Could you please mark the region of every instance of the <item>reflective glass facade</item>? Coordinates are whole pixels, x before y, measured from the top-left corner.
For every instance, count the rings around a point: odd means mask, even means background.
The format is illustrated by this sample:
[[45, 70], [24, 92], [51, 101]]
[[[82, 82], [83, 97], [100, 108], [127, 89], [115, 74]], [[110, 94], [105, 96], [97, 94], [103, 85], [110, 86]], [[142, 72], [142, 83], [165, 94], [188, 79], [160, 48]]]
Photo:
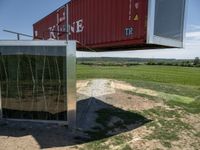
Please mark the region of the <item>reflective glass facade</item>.
[[67, 73], [66, 46], [0, 46], [0, 73], [1, 95], [1, 104], [3, 118], [22, 119], [43, 120], [59, 120], [63, 121], [67, 120]]
[[185, 0], [156, 0], [155, 13], [155, 20], [154, 35], [162, 37], [176, 40], [182, 42], [183, 40], [184, 33], [183, 32], [184, 28], [185, 10]]

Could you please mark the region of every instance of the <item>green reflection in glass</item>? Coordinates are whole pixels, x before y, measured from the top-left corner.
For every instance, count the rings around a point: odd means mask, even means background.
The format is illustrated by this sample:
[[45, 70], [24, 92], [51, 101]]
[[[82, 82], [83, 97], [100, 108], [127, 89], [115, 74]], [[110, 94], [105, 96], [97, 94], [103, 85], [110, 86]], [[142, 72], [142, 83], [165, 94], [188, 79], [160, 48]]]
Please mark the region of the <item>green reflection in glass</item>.
[[48, 120], [67, 120], [66, 83], [66, 47], [58, 47], [0, 47], [0, 72], [1, 88], [2, 100], [3, 116], [4, 118], [25, 119]]

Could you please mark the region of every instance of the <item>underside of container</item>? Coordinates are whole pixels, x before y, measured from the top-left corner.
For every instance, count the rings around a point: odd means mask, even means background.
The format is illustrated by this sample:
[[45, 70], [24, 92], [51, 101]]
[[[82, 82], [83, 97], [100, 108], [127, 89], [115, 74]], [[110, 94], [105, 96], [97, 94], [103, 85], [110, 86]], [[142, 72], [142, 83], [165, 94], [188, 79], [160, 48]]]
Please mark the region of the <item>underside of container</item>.
[[108, 0], [71, 0], [71, 1], [44, 18], [33, 25], [34, 33], [34, 39], [41, 39], [46, 40], [50, 39], [63, 40], [76, 40], [78, 44], [78, 50], [87, 51], [105, 51], [128, 50], [148, 49], [163, 48], [180, 48], [184, 47], [185, 27], [186, 5], [187, 0]]

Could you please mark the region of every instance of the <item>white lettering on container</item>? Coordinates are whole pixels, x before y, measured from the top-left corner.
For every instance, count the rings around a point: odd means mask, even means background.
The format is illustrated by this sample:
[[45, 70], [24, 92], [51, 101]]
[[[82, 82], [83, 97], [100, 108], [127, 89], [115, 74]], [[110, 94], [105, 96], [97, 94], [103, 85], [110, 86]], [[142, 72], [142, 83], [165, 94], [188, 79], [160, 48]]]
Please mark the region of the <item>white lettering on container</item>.
[[50, 35], [49, 33], [50, 36], [49, 35], [50, 38], [51, 39], [56, 39], [55, 32], [54, 32], [56, 28], [56, 25], [52, 26], [54, 27], [49, 27], [49, 28], [50, 33], [49, 31]]
[[83, 20], [82, 19], [77, 21], [76, 22], [76, 33], [84, 32], [83, 31], [84, 27], [83, 24]]

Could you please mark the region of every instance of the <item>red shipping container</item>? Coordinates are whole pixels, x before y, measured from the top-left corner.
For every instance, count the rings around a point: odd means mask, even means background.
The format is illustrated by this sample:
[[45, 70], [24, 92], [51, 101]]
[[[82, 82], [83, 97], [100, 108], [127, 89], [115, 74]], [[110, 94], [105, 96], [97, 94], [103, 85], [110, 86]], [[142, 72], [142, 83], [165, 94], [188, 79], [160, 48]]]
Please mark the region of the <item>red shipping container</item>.
[[[92, 48], [97, 50], [102, 49], [108, 49], [119, 48], [123, 49], [132, 48], [137, 48], [135, 49], [158, 47], [163, 46], [182, 47], [183, 43], [184, 31], [184, 26], [179, 29], [179, 34], [180, 38], [178, 40], [174, 30], [173, 38], [171, 34], [171, 30], [170, 25], [174, 23], [172, 23], [168, 26], [163, 29], [162, 24], [153, 21], [153, 25], [150, 17], [154, 20], [156, 19], [151, 16], [153, 12], [154, 16], [158, 16], [158, 17], [163, 18], [166, 13], [162, 13], [158, 12], [165, 9], [166, 3], [170, 1], [164, 0], [165, 3], [161, 2], [157, 3], [152, 0], [84, 0], [72, 0], [49, 15], [44, 18], [33, 25], [34, 33], [34, 39], [42, 39], [46, 40], [49, 39], [66, 40], [64, 39], [72, 40], [76, 40], [83, 47], [87, 47]], [[158, 35], [162, 38], [160, 39], [153, 38], [155, 31], [158, 31], [153, 27], [154, 31], [154, 32], [149, 30], [153, 28], [149, 26], [156, 26], [157, 24], [159, 31]], [[169, 10], [169, 15], [165, 17], [167, 22], [175, 22], [173, 27], [177, 25], [180, 21], [176, 23], [176, 22], [169, 17], [172, 17]], [[184, 8], [186, 6], [185, 2], [178, 0], [173, 0], [178, 2], [172, 5], [180, 5], [180, 2]], [[159, 8], [155, 9], [151, 8], [153, 2], [154, 6]], [[171, 12], [178, 11], [176, 6]], [[180, 6], [181, 14], [186, 13], [181, 8]], [[179, 20], [183, 21], [185, 15], [181, 15], [183, 16]], [[159, 16], [157, 14], [163, 14], [163, 16]], [[170, 6], [172, 10], [174, 8]], [[148, 36], [151, 34], [151, 38]], [[157, 35], [154, 37], [158, 37]]]

